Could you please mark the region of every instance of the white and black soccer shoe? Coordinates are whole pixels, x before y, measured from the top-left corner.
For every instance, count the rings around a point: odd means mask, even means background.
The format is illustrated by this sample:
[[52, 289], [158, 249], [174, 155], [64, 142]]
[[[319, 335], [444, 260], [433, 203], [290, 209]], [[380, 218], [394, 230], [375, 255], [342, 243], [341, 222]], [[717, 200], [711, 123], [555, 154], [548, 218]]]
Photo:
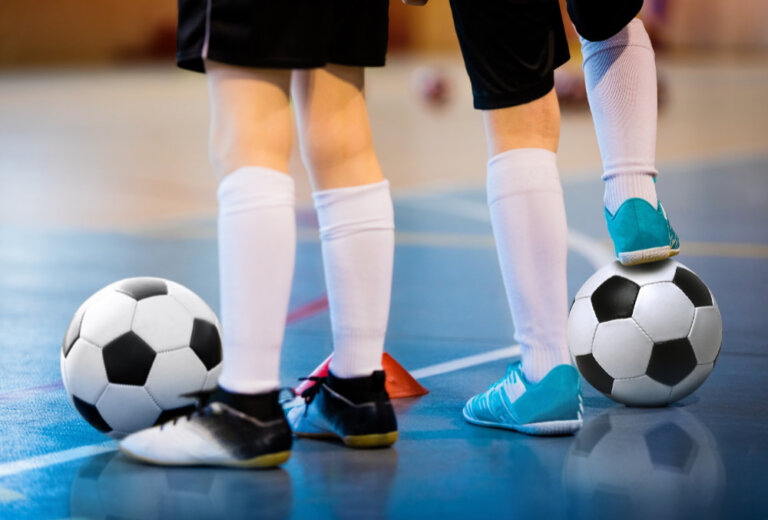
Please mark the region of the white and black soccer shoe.
[[292, 433], [278, 399], [279, 391], [253, 395], [235, 394], [219, 388], [212, 392], [194, 394], [199, 400], [198, 408], [190, 414], [173, 419], [160, 425], [131, 434], [120, 442], [119, 448], [124, 454], [146, 463], [174, 466], [221, 466], [251, 468], [265, 468], [277, 466], [289, 460], [292, 443]]
[[396, 417], [388, 394], [385, 388], [385, 372], [376, 370], [371, 376], [355, 378], [338, 378], [331, 374], [323, 378], [308, 378], [316, 383], [295, 399], [285, 405], [288, 420], [297, 437], [314, 438], [339, 438], [345, 445], [355, 448], [375, 448], [392, 446], [398, 438]]

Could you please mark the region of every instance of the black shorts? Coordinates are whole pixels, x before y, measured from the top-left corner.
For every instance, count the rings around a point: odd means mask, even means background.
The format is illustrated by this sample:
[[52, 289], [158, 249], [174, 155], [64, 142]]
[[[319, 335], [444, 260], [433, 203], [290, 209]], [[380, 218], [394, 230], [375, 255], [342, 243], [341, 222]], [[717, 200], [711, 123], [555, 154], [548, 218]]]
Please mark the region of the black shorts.
[[204, 72], [204, 60], [208, 59], [232, 65], [262, 68], [316, 68], [331, 63], [353, 66], [384, 66], [388, 36], [388, 0], [178, 0], [177, 64], [182, 68]]
[[450, 0], [454, 21], [465, 64], [472, 85], [475, 108], [484, 110], [502, 108], [528, 103], [545, 95], [554, 87], [554, 70], [568, 60], [570, 56], [558, 0]]
[[612, 37], [625, 27], [640, 12], [644, 0], [567, 0], [567, 8], [569, 16], [577, 31], [584, 38], [591, 41], [601, 41]]

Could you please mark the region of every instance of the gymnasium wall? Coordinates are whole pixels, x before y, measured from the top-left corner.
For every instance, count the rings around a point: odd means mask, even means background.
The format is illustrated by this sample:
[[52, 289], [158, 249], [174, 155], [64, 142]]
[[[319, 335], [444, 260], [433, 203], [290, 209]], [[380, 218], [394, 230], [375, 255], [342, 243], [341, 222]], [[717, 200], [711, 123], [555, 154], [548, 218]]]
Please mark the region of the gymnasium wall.
[[[115, 0], [0, 0], [0, 66], [55, 65], [94, 63], [111, 63], [151, 59], [172, 59], [174, 51], [176, 0], [132, 0], [128, 2]], [[768, 51], [768, 0], [646, 0], [644, 15], [658, 43], [672, 49], [697, 50], [714, 49], [760, 51]], [[431, 0], [425, 8], [406, 7], [398, 0], [391, 0], [391, 51], [408, 50], [423, 52], [459, 52], [453, 28], [448, 0]]]
[[0, 66], [96, 63], [108, 63], [159, 56], [173, 56], [175, 44], [176, 0], [0, 0]]

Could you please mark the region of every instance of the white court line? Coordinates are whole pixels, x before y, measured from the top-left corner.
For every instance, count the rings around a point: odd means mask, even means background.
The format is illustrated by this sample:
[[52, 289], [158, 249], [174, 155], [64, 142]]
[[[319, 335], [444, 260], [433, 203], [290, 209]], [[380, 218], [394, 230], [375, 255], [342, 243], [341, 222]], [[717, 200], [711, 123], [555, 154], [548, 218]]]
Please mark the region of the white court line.
[[583, 257], [596, 269], [598, 269], [616, 260], [612, 250], [604, 245], [599, 241], [572, 229], [568, 229], [567, 239], [569, 248]]
[[[3, 464], [0, 464], [0, 478], [32, 470], [39, 469], [115, 450], [117, 446], [116, 442], [111, 441], [104, 443], [85, 446]], [[512, 358], [520, 354], [520, 345], [515, 345], [495, 350], [461, 358], [415, 370], [410, 373], [417, 379], [422, 379], [463, 369], [506, 358]]]
[[423, 379], [437, 375], [443, 374], [460, 370], [466, 368], [479, 365], [506, 358], [517, 358], [520, 354], [520, 345], [515, 345], [507, 347], [442, 363], [411, 371], [411, 375], [417, 379]]
[[12, 490], [0, 487], [0, 504], [5, 503], [22, 500], [26, 500], [28, 498], [23, 495]]
[[100, 454], [106, 452], [115, 450], [118, 446], [113, 440], [109, 442], [70, 449], [3, 464], [0, 464], [0, 478], [7, 476], [16, 474], [31, 470], [38, 469]]

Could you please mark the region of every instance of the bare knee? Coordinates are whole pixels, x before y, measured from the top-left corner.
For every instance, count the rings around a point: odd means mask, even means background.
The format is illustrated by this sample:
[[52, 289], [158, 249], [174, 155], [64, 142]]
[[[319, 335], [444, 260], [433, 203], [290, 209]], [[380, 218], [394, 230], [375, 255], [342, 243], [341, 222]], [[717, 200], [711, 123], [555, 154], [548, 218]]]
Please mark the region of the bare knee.
[[275, 138], [274, 134], [269, 140], [259, 135], [236, 128], [230, 125], [212, 125], [209, 141], [209, 154], [211, 165], [219, 177], [223, 176], [245, 166], [260, 166], [282, 172], [287, 172], [290, 155], [290, 129], [276, 129], [277, 124], [272, 126], [276, 132], [286, 134], [284, 139]]
[[303, 159], [310, 173], [315, 189], [327, 189], [367, 184], [381, 181], [383, 177], [374, 149], [367, 126], [353, 125], [343, 131], [336, 128], [317, 129], [309, 135], [303, 134], [300, 141]]
[[244, 166], [260, 166], [287, 172], [291, 143], [291, 118], [289, 100], [290, 71], [284, 70], [248, 69], [207, 62], [208, 81], [211, 104], [211, 120], [209, 144], [211, 162], [214, 169], [220, 177]]
[[363, 69], [358, 67], [333, 66], [307, 71], [297, 71], [294, 76], [292, 91], [297, 112], [299, 138], [303, 159], [312, 177], [316, 189], [325, 189], [372, 183], [382, 180], [382, 174], [375, 155], [364, 93], [364, 82]]
[[508, 150], [520, 148], [542, 148], [556, 152], [558, 147], [560, 127], [560, 112], [554, 88], [548, 94], [527, 104], [501, 109], [484, 111], [483, 115], [488, 143], [488, 153], [491, 157]]

